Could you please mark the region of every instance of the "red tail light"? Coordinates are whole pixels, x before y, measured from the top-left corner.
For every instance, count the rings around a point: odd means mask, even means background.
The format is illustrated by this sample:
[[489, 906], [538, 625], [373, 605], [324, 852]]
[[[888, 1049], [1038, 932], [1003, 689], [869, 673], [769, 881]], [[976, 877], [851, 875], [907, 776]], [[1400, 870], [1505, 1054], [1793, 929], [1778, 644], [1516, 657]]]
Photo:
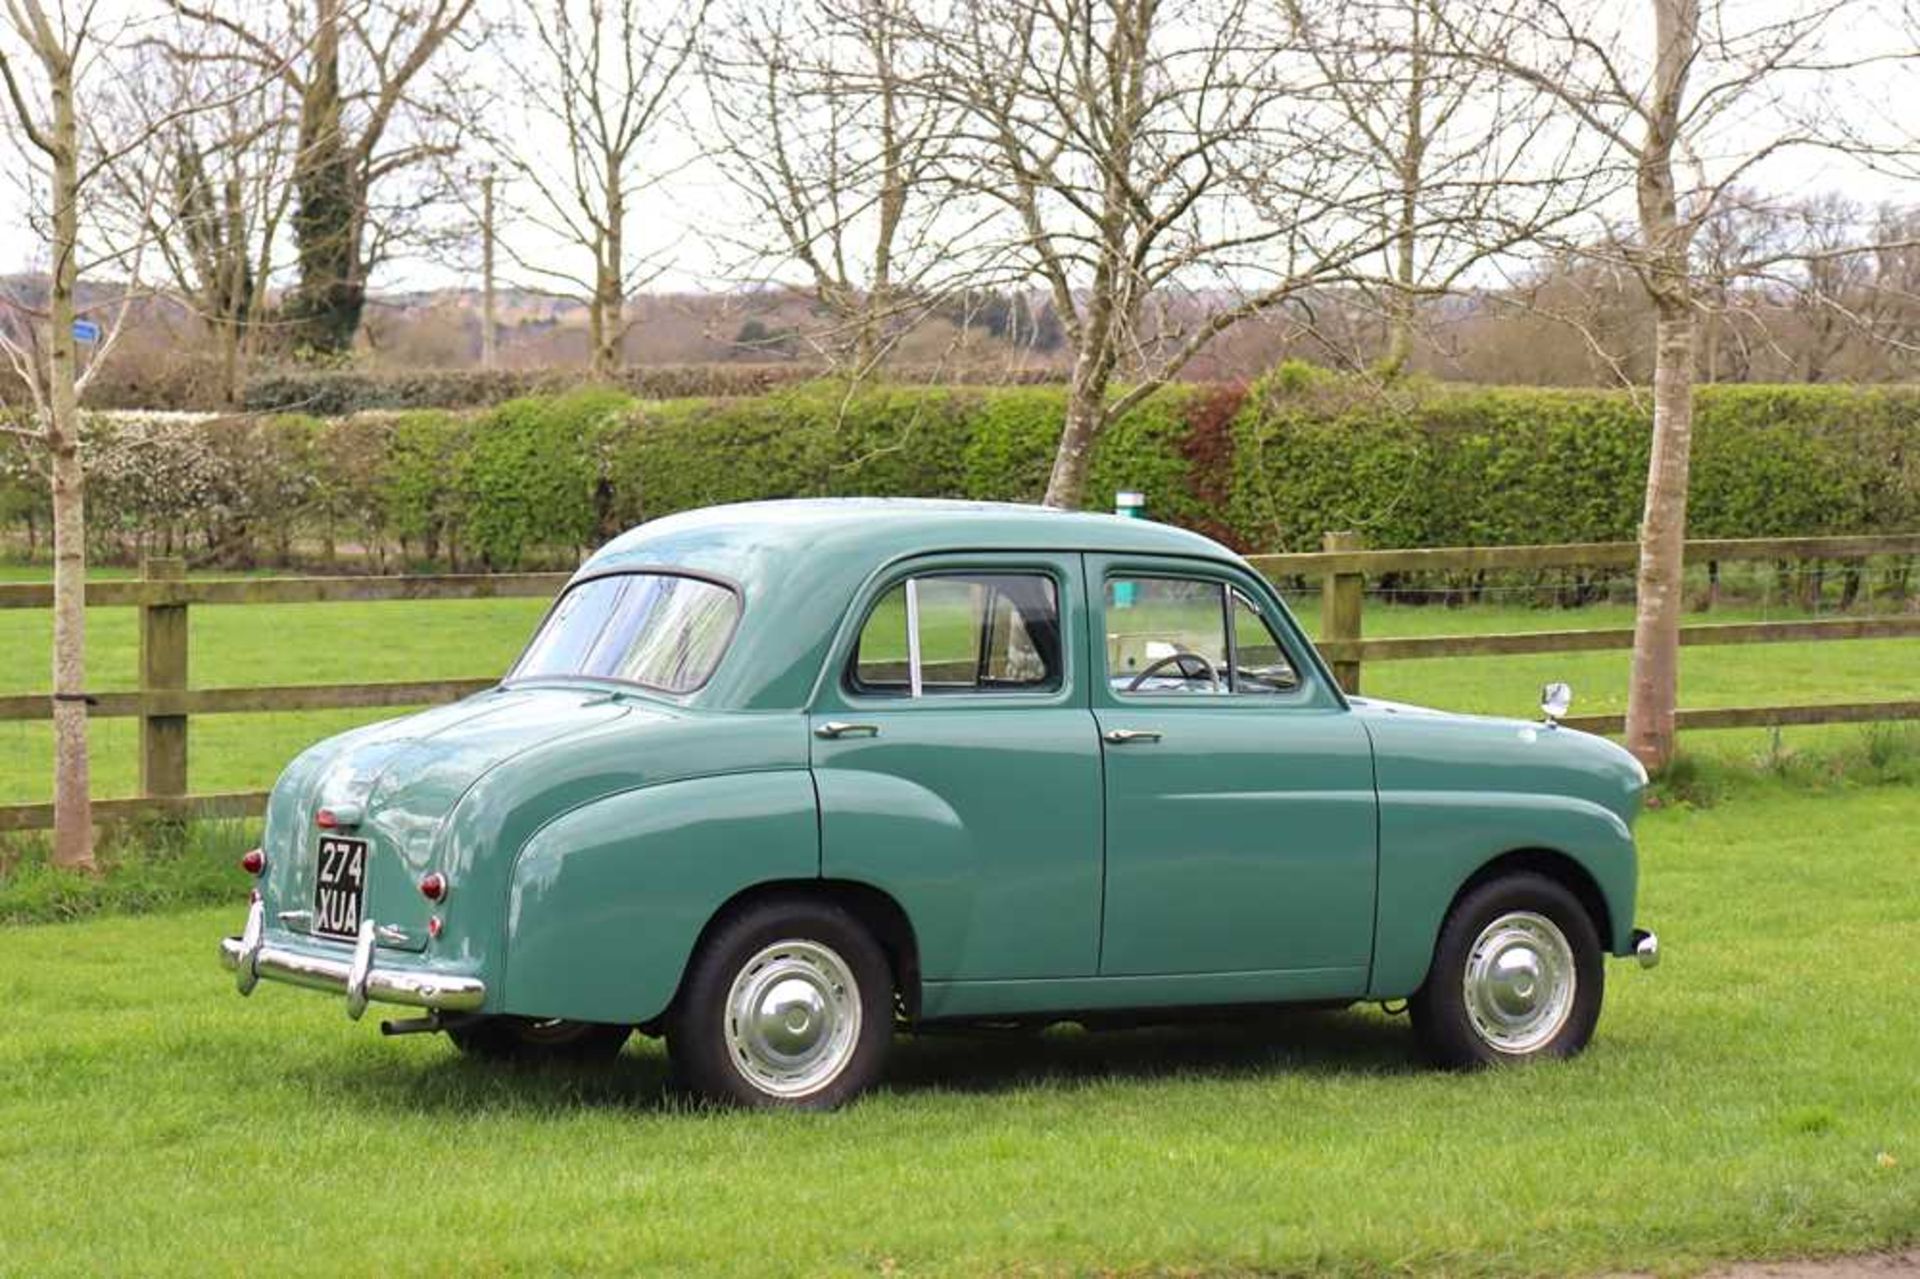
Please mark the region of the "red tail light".
[[435, 871], [420, 879], [419, 888], [425, 898], [434, 902], [443, 901], [448, 894], [448, 884], [445, 876]]
[[315, 820], [318, 827], [325, 829], [334, 829], [339, 824], [332, 810], [323, 808], [317, 812]]
[[255, 848], [245, 853], [240, 860], [240, 867], [249, 875], [258, 876], [264, 872], [266, 861], [262, 848]]
[[441, 934], [443, 930], [443, 922], [437, 914], [429, 918], [428, 926], [428, 930], [430, 938], [437, 939]]

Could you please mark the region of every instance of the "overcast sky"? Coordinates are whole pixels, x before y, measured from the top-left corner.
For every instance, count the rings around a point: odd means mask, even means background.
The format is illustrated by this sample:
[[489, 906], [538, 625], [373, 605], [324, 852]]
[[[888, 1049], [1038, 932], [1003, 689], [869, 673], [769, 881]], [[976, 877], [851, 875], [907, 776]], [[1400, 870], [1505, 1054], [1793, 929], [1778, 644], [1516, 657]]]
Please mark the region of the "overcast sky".
[[[755, 233], [740, 201], [713, 164], [699, 158], [697, 143], [677, 130], [649, 148], [649, 161], [668, 176], [636, 198], [629, 226], [629, 239], [665, 264], [654, 290], [698, 290], [734, 287], [745, 277], [745, 255], [739, 243]], [[1769, 108], [1796, 111], [1833, 107], [1864, 130], [1920, 129], [1920, 82], [1914, 65], [1881, 67], [1794, 86], [1788, 99]], [[1836, 190], [1863, 204], [1920, 201], [1920, 182], [1874, 171], [1852, 159], [1805, 150], [1779, 156], [1751, 174], [1750, 185], [1798, 196]], [[45, 258], [28, 226], [26, 184], [35, 178], [13, 151], [0, 168], [0, 271], [43, 268]], [[444, 249], [391, 261], [374, 281], [377, 289], [390, 291], [463, 285], [477, 282], [477, 255]], [[1831, 52], [1841, 60], [1884, 49], [1900, 38], [1878, 0], [1850, 0], [1835, 29]], [[536, 154], [561, 155], [565, 144], [552, 123], [507, 110], [497, 122]], [[512, 244], [526, 261], [552, 262], [567, 252], [555, 237], [525, 225], [508, 230]], [[1796, 0], [1726, 0], [1729, 22], [1764, 22], [1804, 7]], [[530, 56], [505, 37], [474, 54], [466, 74], [504, 80], [499, 60]], [[679, 114], [698, 123], [705, 111], [697, 76], [684, 75]], [[1624, 7], [1623, 38], [1633, 42], [1644, 7], [1639, 0], [1612, 0]], [[1725, 155], [1702, 157], [1710, 170], [1740, 150], [1740, 140], [1727, 140]], [[503, 258], [502, 274], [532, 281]], [[110, 17], [119, 0], [101, 0], [101, 12]], [[1617, 212], [1628, 216], [1632, 206], [1623, 199]], [[83, 113], [89, 98], [84, 86], [80, 96]]]

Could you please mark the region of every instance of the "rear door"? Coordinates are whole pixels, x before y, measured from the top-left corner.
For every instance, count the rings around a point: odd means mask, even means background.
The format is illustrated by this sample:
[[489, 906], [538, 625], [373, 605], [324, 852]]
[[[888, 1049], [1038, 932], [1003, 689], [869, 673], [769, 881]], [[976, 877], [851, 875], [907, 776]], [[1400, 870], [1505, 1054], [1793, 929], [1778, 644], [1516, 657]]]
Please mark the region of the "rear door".
[[1372, 941], [1377, 845], [1376, 798], [1369, 736], [1305, 653], [1305, 643], [1264, 585], [1222, 563], [1087, 556], [1090, 605], [1097, 619], [1091, 662], [1099, 671], [1092, 698], [1104, 756], [1107, 867], [1101, 974], [1124, 975], [1317, 970], [1332, 988], [1363, 990]]
[[820, 799], [823, 875], [880, 887], [903, 905], [915, 930], [926, 981], [1092, 976], [1097, 967], [1101, 883], [1102, 761], [1089, 709], [1084, 665], [1085, 601], [1078, 556], [999, 554], [925, 557], [878, 579], [859, 602], [810, 718], [814, 771]]

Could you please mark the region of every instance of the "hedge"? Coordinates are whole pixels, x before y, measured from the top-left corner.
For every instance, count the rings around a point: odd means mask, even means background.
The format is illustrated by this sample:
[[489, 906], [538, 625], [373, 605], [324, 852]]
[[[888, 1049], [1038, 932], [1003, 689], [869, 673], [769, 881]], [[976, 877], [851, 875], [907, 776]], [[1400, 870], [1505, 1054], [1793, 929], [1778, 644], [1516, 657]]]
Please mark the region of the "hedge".
[[[581, 387], [579, 370], [563, 368], [515, 370], [456, 369], [396, 371], [294, 367], [253, 373], [246, 382], [242, 405], [249, 412], [289, 412], [332, 417], [367, 411], [418, 408], [480, 408], [527, 396], [564, 394]], [[757, 364], [628, 365], [616, 374], [611, 384], [639, 398], [657, 399], [756, 395], [822, 378], [822, 368], [795, 363]], [[1000, 370], [905, 369], [895, 375], [903, 384], [991, 378], [997, 381], [1058, 382], [1059, 371], [1035, 368], [1009, 380]], [[209, 404], [204, 396], [184, 403], [169, 397], [138, 402], [185, 408]], [[123, 400], [102, 404], [111, 408]]]
[[[766, 497], [853, 493], [1037, 500], [1044, 488], [1066, 395], [1059, 387], [862, 388], [816, 382], [749, 397], [639, 401], [614, 388], [516, 399], [484, 412], [421, 410], [327, 418], [282, 415], [193, 421], [166, 417], [99, 417], [89, 425], [90, 523], [98, 554], [123, 558], [163, 549], [234, 566], [315, 558], [357, 545], [373, 562], [502, 569], [566, 563], [623, 527], [689, 507]], [[1153, 516], [1201, 529], [1244, 550], [1312, 549], [1327, 528], [1357, 529], [1377, 547], [1630, 539], [1639, 519], [1651, 412], [1644, 398], [1624, 393], [1406, 385], [1391, 391], [1290, 365], [1250, 388], [1180, 385], [1159, 391], [1109, 429], [1094, 454], [1087, 502], [1104, 508], [1116, 488], [1144, 489]], [[1697, 396], [1690, 530], [1696, 536], [1783, 536], [1920, 529], [1920, 388], [1702, 387]], [[14, 446], [0, 445], [0, 519], [44, 545], [45, 489]]]

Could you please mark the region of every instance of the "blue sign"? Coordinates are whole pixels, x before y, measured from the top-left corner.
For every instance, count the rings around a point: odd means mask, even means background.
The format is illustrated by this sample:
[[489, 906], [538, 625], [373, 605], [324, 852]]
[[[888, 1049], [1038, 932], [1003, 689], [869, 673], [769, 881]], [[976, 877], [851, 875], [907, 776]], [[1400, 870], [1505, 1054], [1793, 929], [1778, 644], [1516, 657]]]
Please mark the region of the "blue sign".
[[94, 344], [98, 342], [101, 336], [101, 328], [98, 323], [90, 320], [76, 319], [73, 323], [73, 336], [76, 341], [85, 344]]

